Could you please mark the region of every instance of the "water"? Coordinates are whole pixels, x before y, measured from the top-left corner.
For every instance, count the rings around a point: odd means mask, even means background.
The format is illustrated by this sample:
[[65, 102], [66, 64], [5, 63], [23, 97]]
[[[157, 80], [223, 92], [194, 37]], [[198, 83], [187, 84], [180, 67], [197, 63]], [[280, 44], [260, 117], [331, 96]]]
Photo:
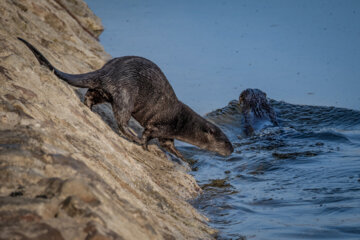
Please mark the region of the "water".
[[[230, 157], [224, 158], [188, 145], [180, 145], [180, 149], [185, 156], [196, 161], [194, 174], [205, 193], [191, 203], [211, 219], [210, 225], [220, 230], [219, 239], [360, 239], [360, 97], [360, 67], [360, 0], [272, 0], [171, 1], [157, 0], [149, 2], [137, 0], [85, 0], [102, 20], [106, 30], [99, 39], [112, 56], [137, 55], [145, 57], [157, 63], [168, 78], [179, 99], [201, 114], [210, 113], [206, 116], [222, 128], [234, 144], [235, 150]], [[264, 91], [272, 98], [286, 102], [271, 100], [279, 117], [280, 126], [264, 128], [251, 137], [244, 137], [236, 101], [224, 108], [230, 100], [238, 97], [244, 88], [258, 88]], [[335, 106], [338, 108], [288, 104], [288, 103]], [[357, 110], [349, 110], [338, 107], [344, 107]]]
[[105, 30], [100, 39], [105, 48], [112, 56], [137, 55], [145, 57], [157, 63], [168, 78], [179, 98], [199, 113], [204, 114], [226, 105], [230, 100], [236, 98], [244, 88], [258, 88], [264, 91], [272, 98], [292, 103], [344, 107], [360, 110], [360, 69], [358, 65], [360, 61], [360, 0], [318, 0], [314, 1], [304, 0], [215, 0], [177, 1], [155, 0], [150, 1], [132, 0], [85, 0], [102, 20]]
[[207, 117], [221, 127], [229, 136], [235, 147], [234, 153], [226, 158], [188, 146], [180, 147], [181, 151], [188, 157], [196, 161], [194, 175], [205, 193], [191, 203], [213, 220], [209, 223], [220, 231], [218, 239], [360, 239], [360, 112], [340, 108], [297, 105], [271, 100], [279, 119], [280, 127], [268, 127], [257, 132], [254, 136], [245, 137], [240, 123], [241, 117], [236, 101], [232, 101], [225, 108], [209, 113]]

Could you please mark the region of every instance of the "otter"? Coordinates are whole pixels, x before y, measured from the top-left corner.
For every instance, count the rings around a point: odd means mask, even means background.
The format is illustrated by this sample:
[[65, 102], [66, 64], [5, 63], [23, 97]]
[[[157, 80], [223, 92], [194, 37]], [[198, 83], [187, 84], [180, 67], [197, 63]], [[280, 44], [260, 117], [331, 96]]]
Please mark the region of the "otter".
[[[32, 45], [22, 38], [17, 38], [21, 41], [31, 50], [41, 65], [46, 66], [49, 70], [53, 71], [56, 76], [74, 87], [89, 88], [85, 95], [84, 104], [91, 109], [95, 105], [105, 102], [109, 102], [112, 106], [113, 112], [120, 132], [129, 140], [138, 144], [142, 145], [144, 149], [148, 150], [148, 142], [152, 139], [157, 138], [161, 147], [173, 154], [181, 159], [186, 161], [183, 155], [175, 148], [174, 139], [186, 142], [203, 149], [218, 153], [224, 156], [230, 155], [233, 151], [233, 147], [225, 134], [215, 125], [206, 120], [195, 112], [189, 107], [178, 99], [172, 87], [159, 67], [151, 61], [142, 57], [134, 56], [127, 56], [114, 58], [109, 61], [101, 68], [92, 72], [81, 74], [71, 74], [65, 73], [57, 69]], [[128, 124], [131, 117], [138, 121], [144, 129], [141, 139], [131, 133]]]
[[278, 123], [275, 112], [267, 99], [266, 93], [258, 89], [246, 89], [240, 94], [239, 99], [240, 112], [242, 116], [242, 122], [244, 127], [244, 131], [245, 135], [249, 136], [254, 134], [255, 130], [262, 128], [269, 125], [278, 126]]

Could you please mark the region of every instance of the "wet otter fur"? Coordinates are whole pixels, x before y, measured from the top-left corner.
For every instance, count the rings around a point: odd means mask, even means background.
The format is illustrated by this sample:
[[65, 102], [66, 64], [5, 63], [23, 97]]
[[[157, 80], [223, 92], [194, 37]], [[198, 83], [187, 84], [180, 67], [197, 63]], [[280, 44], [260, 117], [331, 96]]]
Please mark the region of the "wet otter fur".
[[[141, 145], [146, 149], [149, 141], [152, 139], [157, 138], [160, 144], [164, 149], [178, 157], [185, 160], [183, 156], [174, 146], [174, 139], [186, 142], [201, 148], [218, 153], [224, 156], [230, 155], [233, 151], [232, 145], [224, 133], [215, 125], [206, 120], [196, 113], [190, 107], [179, 101], [173, 89], [164, 74], [156, 64], [144, 58], [136, 56], [126, 56], [113, 59], [109, 61], [100, 69], [92, 72], [81, 74], [71, 74], [65, 73], [57, 69], [33, 46], [23, 39], [17, 38], [21, 41], [31, 50], [39, 62], [41, 64], [53, 71], [56, 76], [73, 86], [89, 89], [85, 95], [84, 103], [91, 109], [94, 105], [105, 102], [109, 102], [112, 106], [113, 111], [120, 131], [126, 138]], [[134, 136], [127, 125], [132, 115], [142, 126], [144, 130], [141, 138]]]
[[266, 93], [258, 89], [246, 89], [241, 93], [239, 97], [239, 101], [240, 111], [243, 117], [243, 121], [244, 131], [247, 136], [253, 135], [255, 131], [257, 125], [260, 123], [270, 122], [273, 125], [277, 127], [278, 123], [275, 112], [267, 99]]

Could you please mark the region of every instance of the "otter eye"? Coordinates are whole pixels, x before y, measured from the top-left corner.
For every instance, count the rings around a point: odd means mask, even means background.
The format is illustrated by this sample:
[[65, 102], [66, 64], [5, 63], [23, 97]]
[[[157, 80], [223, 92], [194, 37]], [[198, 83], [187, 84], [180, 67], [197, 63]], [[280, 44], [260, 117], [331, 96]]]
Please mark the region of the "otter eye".
[[213, 134], [215, 133], [215, 129], [214, 129], [210, 127], [208, 130], [208, 133]]
[[201, 130], [205, 133], [209, 133], [209, 129], [208, 128], [204, 128]]
[[206, 133], [212, 134], [216, 131], [212, 128], [210, 127], [206, 127], [202, 128], [202, 131]]

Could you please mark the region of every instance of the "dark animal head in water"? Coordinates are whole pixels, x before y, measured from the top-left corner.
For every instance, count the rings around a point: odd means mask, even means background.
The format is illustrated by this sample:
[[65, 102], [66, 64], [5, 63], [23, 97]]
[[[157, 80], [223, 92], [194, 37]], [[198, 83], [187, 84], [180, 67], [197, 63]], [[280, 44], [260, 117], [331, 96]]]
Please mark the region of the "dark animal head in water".
[[244, 120], [245, 134], [250, 136], [254, 131], [255, 125], [261, 125], [260, 128], [264, 125], [265, 122], [269, 122], [273, 125], [278, 125], [275, 113], [273, 109], [267, 100], [266, 93], [258, 89], [246, 89], [240, 94], [239, 101], [240, 110]]

